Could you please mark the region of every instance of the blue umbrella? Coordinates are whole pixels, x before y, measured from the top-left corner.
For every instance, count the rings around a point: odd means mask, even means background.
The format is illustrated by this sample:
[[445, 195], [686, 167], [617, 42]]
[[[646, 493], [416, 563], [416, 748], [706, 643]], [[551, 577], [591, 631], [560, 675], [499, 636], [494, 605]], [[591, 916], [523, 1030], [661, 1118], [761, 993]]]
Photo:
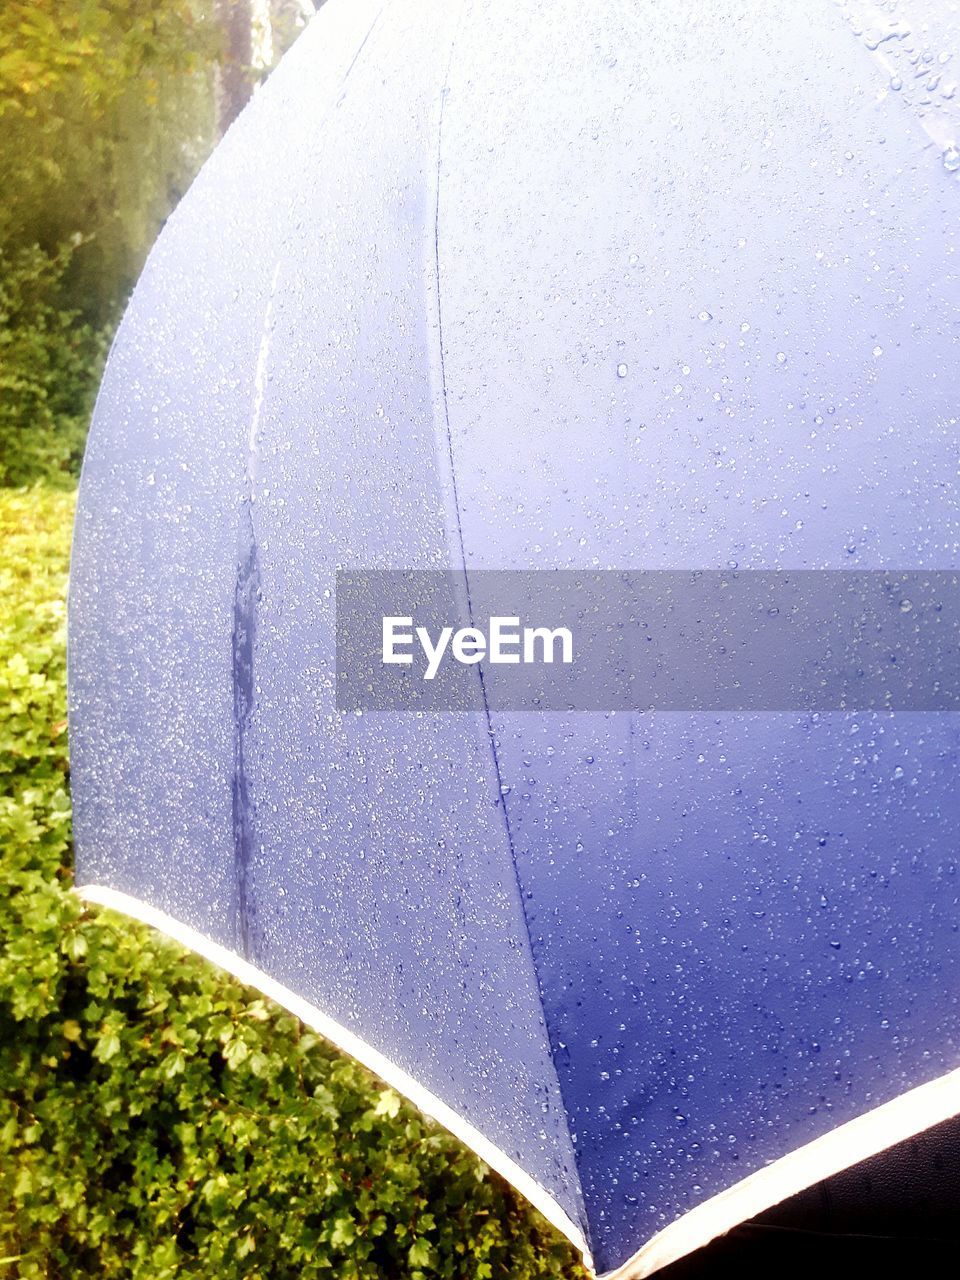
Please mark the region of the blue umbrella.
[[602, 1274], [644, 1276], [799, 1190], [960, 1111], [957, 718], [940, 709], [524, 710], [484, 696], [456, 711], [383, 709], [337, 702], [337, 572], [451, 570], [460, 590], [482, 571], [956, 570], [960, 565], [958, 458], [960, 27], [954, 7], [918, 0], [876, 20], [823, 0], [792, 7], [755, 0], [662, 4], [331, 0], [225, 138], [158, 240], [121, 327], [100, 390], [79, 496], [70, 596], [70, 716], [78, 885], [84, 895], [154, 924], [279, 1000], [437, 1118], [529, 1197]]

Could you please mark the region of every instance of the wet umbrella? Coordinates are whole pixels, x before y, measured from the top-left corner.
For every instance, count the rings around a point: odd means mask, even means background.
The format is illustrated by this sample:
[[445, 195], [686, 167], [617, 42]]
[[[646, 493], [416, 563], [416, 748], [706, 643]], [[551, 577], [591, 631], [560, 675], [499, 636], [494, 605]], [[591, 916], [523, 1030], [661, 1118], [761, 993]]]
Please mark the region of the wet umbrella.
[[85, 895], [154, 924], [280, 1000], [469, 1143], [566, 1233], [601, 1273], [644, 1275], [791, 1194], [960, 1111], [960, 959], [956, 862], [958, 721], [944, 710], [520, 710], [485, 699], [456, 713], [337, 705], [336, 571], [449, 570], [466, 583], [480, 570], [955, 570], [960, 559], [956, 370], [960, 344], [959, 27], [955, 7], [917, 1], [877, 20], [829, 3], [616, 4], [330, 0], [219, 147], [155, 246], [110, 355], [83, 468], [70, 588], [70, 693], [78, 884]]

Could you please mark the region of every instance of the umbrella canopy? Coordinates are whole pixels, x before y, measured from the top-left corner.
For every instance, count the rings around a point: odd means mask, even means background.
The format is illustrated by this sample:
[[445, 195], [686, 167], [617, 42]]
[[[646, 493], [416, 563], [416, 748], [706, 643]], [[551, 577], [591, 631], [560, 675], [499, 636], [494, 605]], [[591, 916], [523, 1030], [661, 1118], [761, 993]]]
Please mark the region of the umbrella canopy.
[[525, 0], [330, 0], [224, 140], [159, 238], [114, 344], [96, 409], [79, 496], [70, 596], [70, 710], [78, 885], [86, 895], [152, 922], [281, 1000], [470, 1143], [563, 1230], [599, 1272], [642, 1276], [798, 1190], [960, 1110], [960, 960], [956, 852], [958, 721], [941, 710], [523, 711], [493, 703], [442, 713], [337, 706], [336, 571], [450, 570], [466, 583], [479, 570], [958, 569], [960, 562], [956, 371], [960, 344], [960, 93], [957, 7], [918, 1], [879, 21], [824, 0], [788, 7], [757, 0], [631, 4]]

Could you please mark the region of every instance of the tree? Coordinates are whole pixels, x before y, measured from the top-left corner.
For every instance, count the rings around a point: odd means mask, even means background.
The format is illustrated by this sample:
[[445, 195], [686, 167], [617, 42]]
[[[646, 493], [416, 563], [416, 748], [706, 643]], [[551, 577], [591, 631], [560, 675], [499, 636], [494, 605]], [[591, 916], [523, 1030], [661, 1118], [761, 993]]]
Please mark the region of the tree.
[[253, 38], [253, 6], [250, 0], [216, 0], [216, 14], [223, 33], [223, 54], [219, 77], [219, 126], [221, 135], [239, 114], [249, 98], [253, 89], [252, 68]]
[[53, 259], [78, 234], [82, 243], [60, 285], [61, 302], [98, 322], [112, 315], [138, 273], [149, 245], [226, 125], [232, 120], [316, 7], [311, 0], [0, 0], [0, 171], [8, 175], [0, 211], [0, 252], [10, 253], [37, 245]]
[[0, 246], [9, 251], [35, 243], [51, 255], [78, 232], [85, 242], [64, 282], [69, 302], [101, 319], [130, 285], [159, 226], [205, 156], [216, 136], [210, 71], [219, 54], [219, 35], [206, 0], [113, 0], [95, 5], [85, 0], [5, 0], [0, 7], [0, 167], [8, 176], [0, 217]]
[[219, 78], [219, 121], [221, 136], [244, 107], [255, 89], [266, 77], [279, 58], [320, 5], [314, 0], [216, 0], [217, 19], [223, 34], [222, 56]]

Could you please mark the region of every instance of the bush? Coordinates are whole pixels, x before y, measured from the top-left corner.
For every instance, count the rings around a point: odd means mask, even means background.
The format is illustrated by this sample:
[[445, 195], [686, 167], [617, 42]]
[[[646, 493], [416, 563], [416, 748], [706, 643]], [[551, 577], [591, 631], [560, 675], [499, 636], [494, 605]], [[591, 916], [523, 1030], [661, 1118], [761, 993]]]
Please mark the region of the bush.
[[1, 583], [8, 624], [0, 644], [0, 849], [0, 1261], [4, 1277], [163, 1279], [192, 1276], [225, 1280], [342, 1280], [573, 1277], [581, 1273], [569, 1248], [474, 1156], [277, 1007], [150, 931], [111, 913], [88, 909], [70, 893], [70, 814], [64, 695], [64, 601], [72, 494], [39, 485], [31, 490], [0, 492]]
[[43, 476], [70, 483], [70, 476], [78, 471], [88, 422], [108, 341], [108, 331], [80, 321], [79, 312], [61, 307], [57, 300], [59, 285], [81, 240], [76, 237], [51, 256], [36, 246], [5, 252], [0, 246], [0, 484], [21, 485]]

